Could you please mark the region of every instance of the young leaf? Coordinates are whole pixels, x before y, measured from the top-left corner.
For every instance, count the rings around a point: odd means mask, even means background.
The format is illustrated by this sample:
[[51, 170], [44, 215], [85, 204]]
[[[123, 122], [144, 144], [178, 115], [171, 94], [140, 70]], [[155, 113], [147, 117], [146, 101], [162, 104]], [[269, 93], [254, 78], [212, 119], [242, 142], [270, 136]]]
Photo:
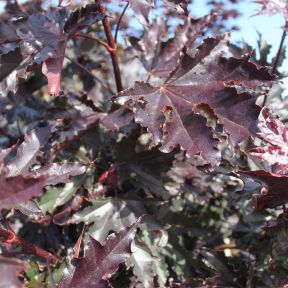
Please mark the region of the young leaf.
[[[80, 261], [72, 275], [68, 272], [64, 272], [60, 288], [80, 288], [105, 287], [105, 280], [117, 270], [118, 266], [128, 258], [131, 254], [131, 244], [134, 238], [141, 217], [138, 220], [131, 225], [120, 230], [119, 233], [109, 235], [104, 246], [103, 246], [96, 240], [91, 237], [84, 257]], [[70, 268], [70, 272], [75, 269]]]
[[260, 159], [265, 161], [269, 164], [272, 165], [276, 164], [276, 167], [273, 168], [274, 173], [279, 174], [288, 174], [288, 126], [284, 125], [276, 116], [274, 116], [268, 108], [263, 108], [261, 112], [259, 117], [258, 124], [259, 132], [256, 134], [265, 141], [260, 147], [254, 148], [250, 150], [251, 154]]
[[45, 60], [42, 66], [42, 73], [47, 77], [48, 81], [48, 93], [54, 96], [59, 96], [61, 78], [62, 68], [64, 59], [67, 40], [63, 41], [59, 42], [55, 50], [53, 57], [49, 57], [49, 58]]

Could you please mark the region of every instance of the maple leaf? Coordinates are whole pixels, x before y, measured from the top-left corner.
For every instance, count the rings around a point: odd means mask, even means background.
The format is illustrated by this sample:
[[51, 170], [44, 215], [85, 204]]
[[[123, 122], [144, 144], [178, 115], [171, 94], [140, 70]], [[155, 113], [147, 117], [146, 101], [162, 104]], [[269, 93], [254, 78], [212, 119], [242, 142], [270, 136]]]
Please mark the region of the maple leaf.
[[4, 257], [0, 255], [0, 270], [1, 276], [0, 283], [0, 287], [9, 287], [18, 288], [23, 287], [23, 283], [20, 282], [19, 278], [19, 274], [23, 272], [25, 268], [24, 262], [21, 261], [17, 259]]
[[151, 8], [155, 7], [154, 6], [154, 0], [129, 0], [129, 4], [132, 10], [134, 11], [135, 15], [141, 24], [146, 25], [150, 24], [149, 23], [149, 19], [148, 18]]
[[145, 28], [144, 32], [140, 40], [131, 37], [131, 42], [136, 52], [144, 66], [150, 75], [164, 78], [168, 76], [175, 67], [182, 53], [183, 47], [189, 46], [200, 36], [202, 35], [205, 28], [214, 22], [216, 18], [216, 14], [215, 14], [196, 19], [187, 18], [183, 25], [179, 25], [175, 31], [175, 37], [166, 41], [165, 39], [167, 31], [166, 23], [161, 18], [157, 18], [152, 24], [151, 26]]
[[[198, 48], [194, 56], [185, 53], [177, 67], [159, 88], [143, 82], [136, 82], [134, 87], [124, 90], [113, 98], [116, 103], [129, 106], [135, 114], [135, 121], [146, 127], [153, 135], [153, 145], [160, 145], [160, 150], [166, 153], [171, 152], [175, 146], [179, 146], [191, 156], [198, 154], [212, 167], [218, 165], [220, 160], [220, 152], [216, 149], [217, 141], [213, 136], [212, 128], [206, 126], [206, 119], [194, 112], [202, 106], [208, 106], [213, 115], [215, 115], [229, 136], [229, 140], [235, 149], [239, 143], [253, 135], [253, 125], [258, 116], [260, 109], [255, 103], [258, 93], [250, 91], [273, 79], [266, 68], [259, 68], [245, 58], [224, 58], [223, 53], [228, 50], [226, 34], [211, 38], [207, 38]], [[237, 89], [245, 92], [238, 94]]]
[[253, 195], [252, 199], [254, 204], [254, 208], [257, 210], [262, 210], [268, 208], [274, 208], [280, 205], [284, 205], [288, 200], [288, 193], [287, 189], [288, 181], [288, 177], [286, 176], [273, 173], [262, 170], [258, 170], [254, 171], [241, 171], [238, 173], [249, 176], [251, 178], [256, 180], [261, 182], [259, 183], [264, 183], [265, 188], [261, 190], [261, 194]]
[[284, 125], [276, 116], [274, 116], [268, 108], [263, 108], [260, 114], [258, 122], [258, 127], [260, 131], [257, 134], [260, 138], [264, 140], [264, 143], [259, 147], [251, 149], [249, 152], [256, 157], [267, 162], [268, 164], [272, 165], [277, 164], [273, 169], [274, 173], [279, 174], [288, 174], [288, 126]]
[[69, 287], [74, 288], [105, 287], [105, 280], [116, 271], [119, 265], [127, 259], [132, 254], [131, 245], [141, 218], [140, 218], [131, 225], [120, 230], [119, 233], [109, 235], [104, 246], [101, 245], [98, 241], [91, 237], [84, 257], [80, 261], [74, 270], [71, 266], [68, 271], [64, 271], [62, 281], [60, 285], [61, 288]]

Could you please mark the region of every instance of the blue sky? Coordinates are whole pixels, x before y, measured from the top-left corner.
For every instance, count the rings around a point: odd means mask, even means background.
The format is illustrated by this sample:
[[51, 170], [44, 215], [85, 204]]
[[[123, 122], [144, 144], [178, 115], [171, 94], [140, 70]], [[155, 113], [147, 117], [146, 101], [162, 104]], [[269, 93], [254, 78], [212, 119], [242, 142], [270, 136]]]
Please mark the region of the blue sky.
[[[235, 19], [230, 21], [231, 24], [235, 24], [240, 27], [241, 31], [233, 31], [231, 35], [231, 40], [237, 42], [243, 40], [249, 44], [253, 47], [256, 47], [256, 44], [258, 36], [257, 31], [262, 34], [264, 39], [273, 46], [271, 54], [276, 54], [281, 38], [282, 34], [282, 30], [281, 28], [284, 24], [284, 18], [281, 14], [271, 15], [261, 15], [253, 16], [258, 9], [259, 9], [259, 5], [255, 4], [250, 0], [242, 0], [240, 4], [235, 5], [242, 15], [241, 17]], [[199, 17], [207, 14], [208, 10], [205, 4], [206, 1], [200, 0], [194, 0], [191, 8], [196, 8], [191, 11], [193, 15]]]

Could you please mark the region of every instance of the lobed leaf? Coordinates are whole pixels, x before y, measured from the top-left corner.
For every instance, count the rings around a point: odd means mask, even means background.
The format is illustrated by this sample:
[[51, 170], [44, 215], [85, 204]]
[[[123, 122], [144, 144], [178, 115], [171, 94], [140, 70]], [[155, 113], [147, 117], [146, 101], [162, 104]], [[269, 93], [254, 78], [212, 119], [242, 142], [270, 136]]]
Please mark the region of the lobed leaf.
[[[218, 141], [213, 136], [213, 129], [207, 126], [205, 117], [197, 114], [196, 109], [208, 107], [209, 113], [217, 118], [224, 128], [234, 149], [242, 141], [247, 139], [254, 134], [254, 125], [261, 108], [255, 105], [258, 94], [250, 91], [262, 84], [267, 83], [273, 79], [266, 68], [259, 68], [246, 58], [239, 59], [235, 58], [224, 59], [223, 55], [228, 49], [227, 35], [221, 35], [214, 38], [207, 38], [198, 48], [194, 56], [186, 52], [175, 69], [162, 86], [156, 87], [144, 82], [136, 82], [134, 87], [124, 90], [114, 97], [115, 103], [129, 105], [135, 114], [135, 121], [146, 127], [153, 135], [153, 145], [160, 145], [160, 150], [166, 153], [172, 151], [178, 144], [189, 156], [200, 155], [210, 167], [218, 166], [220, 159], [220, 153], [216, 147]], [[239, 89], [243, 93], [238, 93]]]
[[68, 272], [64, 272], [60, 288], [70, 287], [73, 288], [105, 287], [105, 280], [116, 271], [119, 265], [127, 259], [131, 254], [131, 244], [134, 238], [141, 217], [138, 220], [131, 225], [120, 230], [119, 233], [109, 235], [104, 246], [101, 245], [98, 241], [91, 237], [84, 257], [80, 261], [71, 275], [72, 268], [68, 269]]

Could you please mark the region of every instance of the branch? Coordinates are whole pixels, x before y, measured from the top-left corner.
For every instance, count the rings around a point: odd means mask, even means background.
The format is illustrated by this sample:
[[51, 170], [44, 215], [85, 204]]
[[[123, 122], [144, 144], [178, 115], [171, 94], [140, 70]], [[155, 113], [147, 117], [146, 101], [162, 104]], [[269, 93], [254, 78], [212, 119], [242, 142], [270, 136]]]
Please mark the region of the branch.
[[14, 244], [22, 246], [23, 249], [30, 253], [40, 257], [47, 260], [49, 263], [56, 264], [61, 260], [56, 256], [49, 252], [48, 252], [41, 248], [29, 242], [28, 242], [22, 238], [17, 236], [12, 230], [7, 230], [0, 227], [0, 239], [4, 242], [8, 244]]
[[109, 53], [113, 51], [114, 50], [116, 49], [114, 48], [112, 49], [107, 43], [98, 38], [88, 35], [80, 33], [75, 34], [76, 37], [80, 37], [96, 41], [101, 45], [105, 47], [105, 48]]
[[129, 1], [128, 1], [123, 10], [117, 23], [117, 24], [114, 37], [114, 41], [117, 45], [117, 38], [120, 25], [123, 17], [125, 13], [127, 8], [128, 8], [129, 4]]
[[114, 72], [114, 76], [118, 92], [122, 91], [123, 89], [121, 74], [119, 66], [119, 60], [117, 50], [117, 44], [116, 44], [112, 35], [111, 28], [106, 16], [106, 11], [104, 6], [102, 0], [96, 1], [98, 4], [99, 9], [100, 13], [104, 16], [102, 22], [107, 40], [109, 47], [111, 48], [109, 52], [112, 62]]
[[284, 42], [286, 36], [286, 32], [284, 29], [281, 40], [277, 53], [275, 60], [273, 64], [272, 73], [274, 74], [276, 71], [280, 57]]
[[65, 58], [66, 58], [72, 62], [72, 63], [76, 65], [92, 77], [106, 89], [112, 94], [116, 94], [107, 86], [96, 76], [89, 70], [83, 65], [77, 61], [73, 59], [66, 55], [65, 54]]
[[[277, 69], [278, 64], [282, 50], [285, 38], [286, 38], [286, 32], [284, 29], [283, 32], [279, 47], [277, 53], [277, 54], [272, 67], [272, 74], [275, 74]], [[264, 107], [266, 104], [268, 95], [266, 92], [262, 106]]]

